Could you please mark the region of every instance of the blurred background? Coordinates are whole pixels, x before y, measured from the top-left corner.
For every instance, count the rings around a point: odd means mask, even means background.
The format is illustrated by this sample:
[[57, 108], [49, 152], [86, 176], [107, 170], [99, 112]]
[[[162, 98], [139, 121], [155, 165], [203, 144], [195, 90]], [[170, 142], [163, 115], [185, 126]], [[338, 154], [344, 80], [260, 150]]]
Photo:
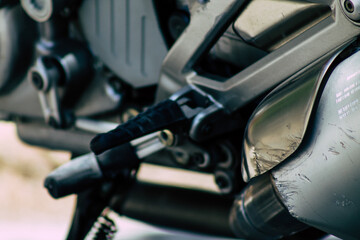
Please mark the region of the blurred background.
[[71, 196], [63, 199], [57, 200], [52, 199], [43, 186], [43, 182], [45, 177], [51, 170], [70, 159], [70, 153], [65, 152], [44, 150], [44, 149], [27, 145], [21, 142], [17, 137], [15, 124], [10, 123], [0, 122], [0, 239], [5, 240], [35, 240], [49, 239], [56, 240], [65, 239], [70, 223], [73, 209], [75, 205], [75, 197]]

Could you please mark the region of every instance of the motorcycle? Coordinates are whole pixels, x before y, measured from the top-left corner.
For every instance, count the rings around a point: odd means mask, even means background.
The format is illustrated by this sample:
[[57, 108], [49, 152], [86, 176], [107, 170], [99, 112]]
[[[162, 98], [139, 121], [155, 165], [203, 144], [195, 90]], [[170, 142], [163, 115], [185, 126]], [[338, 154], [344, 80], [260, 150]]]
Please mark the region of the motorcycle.
[[252, 239], [330, 239], [331, 235], [345, 239], [360, 239], [359, 143], [359, 97], [360, 84], [359, 69], [360, 0], [171, 0], [167, 1], [153, 0], [2, 0], [0, 4], [0, 110], [1, 120], [15, 121], [20, 139], [32, 145], [72, 152], [73, 159], [48, 175], [44, 184], [54, 199], [77, 193], [77, 205], [68, 239], [115, 239], [120, 229], [117, 218], [121, 215], [165, 227], [216, 236]]

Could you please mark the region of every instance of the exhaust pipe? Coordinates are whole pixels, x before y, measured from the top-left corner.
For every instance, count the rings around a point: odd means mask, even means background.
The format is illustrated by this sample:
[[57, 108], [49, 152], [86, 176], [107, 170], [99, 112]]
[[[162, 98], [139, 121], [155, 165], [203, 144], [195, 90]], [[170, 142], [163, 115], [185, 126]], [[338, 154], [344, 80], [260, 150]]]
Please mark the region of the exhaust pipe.
[[[238, 237], [249, 239], [277, 239], [300, 230], [306, 225], [311, 226], [343, 239], [360, 239], [360, 105], [360, 52], [350, 48], [341, 53], [324, 74], [324, 79], [317, 90], [308, 124], [301, 142], [293, 152], [283, 162], [269, 168], [268, 172], [252, 179], [237, 201], [235, 201], [230, 219], [231, 224]], [[282, 149], [268, 149], [266, 153], [275, 152]], [[276, 128], [271, 128], [272, 134], [276, 135]], [[267, 99], [280, 99], [273, 96]], [[285, 130], [280, 134], [284, 135]]]
[[255, 179], [248, 185], [240, 196], [235, 200], [230, 217], [230, 224], [233, 231], [237, 237], [244, 239], [278, 239], [292, 234], [298, 232], [307, 228], [307, 226], [293, 218], [281, 201], [274, 188], [270, 174], [265, 174]]
[[294, 217], [307, 224], [344, 239], [360, 239], [360, 118], [360, 52], [356, 52], [336, 66], [331, 74], [318, 101], [316, 109], [312, 114], [311, 125], [308, 129], [302, 144], [298, 150], [287, 159], [286, 163], [275, 168], [272, 172], [275, 187], [285, 206]]

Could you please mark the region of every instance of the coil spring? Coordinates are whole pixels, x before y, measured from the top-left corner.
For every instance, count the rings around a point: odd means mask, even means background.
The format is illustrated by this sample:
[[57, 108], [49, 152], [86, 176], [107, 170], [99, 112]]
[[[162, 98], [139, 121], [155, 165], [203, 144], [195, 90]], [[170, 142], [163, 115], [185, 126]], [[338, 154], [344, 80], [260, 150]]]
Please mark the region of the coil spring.
[[99, 216], [88, 234], [85, 239], [88, 240], [113, 240], [116, 232], [117, 232], [117, 228], [115, 223], [112, 219], [107, 216], [107, 211], [104, 211], [101, 216]]

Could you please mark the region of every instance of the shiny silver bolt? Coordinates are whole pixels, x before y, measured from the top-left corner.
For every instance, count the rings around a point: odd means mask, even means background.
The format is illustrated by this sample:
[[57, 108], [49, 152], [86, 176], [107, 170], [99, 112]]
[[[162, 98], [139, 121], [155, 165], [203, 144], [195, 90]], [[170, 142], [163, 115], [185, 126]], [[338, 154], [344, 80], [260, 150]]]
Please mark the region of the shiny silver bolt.
[[345, 0], [344, 3], [344, 7], [347, 12], [352, 13], [354, 12], [355, 8], [353, 2], [350, 0]]
[[340, 0], [343, 11], [348, 18], [356, 22], [360, 22], [360, 0]]

